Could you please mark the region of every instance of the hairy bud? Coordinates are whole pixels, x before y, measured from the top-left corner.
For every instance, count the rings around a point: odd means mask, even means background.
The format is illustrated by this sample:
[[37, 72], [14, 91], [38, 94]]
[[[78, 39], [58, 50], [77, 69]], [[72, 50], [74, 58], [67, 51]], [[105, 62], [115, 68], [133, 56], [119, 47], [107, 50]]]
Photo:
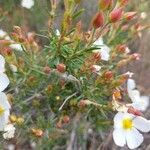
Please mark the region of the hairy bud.
[[110, 22], [114, 23], [120, 20], [122, 16], [122, 8], [117, 8], [115, 9], [111, 12], [109, 16]]
[[102, 26], [103, 26], [104, 22], [104, 14], [102, 12], [98, 12], [94, 17], [94, 18], [92, 22], [93, 27], [96, 29]]

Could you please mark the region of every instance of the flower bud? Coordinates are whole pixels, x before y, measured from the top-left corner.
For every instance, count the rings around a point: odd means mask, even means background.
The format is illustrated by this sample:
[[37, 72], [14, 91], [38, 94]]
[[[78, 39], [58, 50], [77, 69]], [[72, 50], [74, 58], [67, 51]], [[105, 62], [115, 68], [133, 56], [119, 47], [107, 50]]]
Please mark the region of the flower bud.
[[142, 116], [142, 113], [138, 110], [134, 108], [131, 106], [129, 107], [127, 112], [136, 116]]
[[134, 18], [137, 14], [137, 12], [126, 12], [124, 15], [124, 19], [128, 21]]
[[113, 76], [113, 72], [111, 71], [107, 71], [104, 73], [104, 77], [107, 79], [111, 79]]
[[51, 72], [51, 68], [49, 66], [45, 66], [43, 69], [43, 71], [45, 74], [49, 74]]
[[5, 47], [3, 50], [3, 54], [7, 56], [11, 56], [13, 52], [12, 53], [12, 49], [8, 47]]
[[12, 116], [11, 114], [9, 118], [12, 123], [16, 122], [17, 118], [15, 114], [14, 116], [12, 113]]
[[59, 72], [64, 73], [66, 70], [66, 66], [63, 64], [58, 64], [56, 67]]
[[128, 4], [129, 0], [119, 0], [120, 6], [124, 6]]
[[44, 134], [42, 130], [41, 129], [37, 129], [33, 128], [31, 130], [33, 134], [37, 137], [42, 137]]
[[69, 123], [70, 119], [68, 115], [66, 115], [62, 118], [64, 120], [62, 121], [66, 124]]
[[112, 5], [112, 2], [114, 1], [110, 0], [100, 0], [99, 5], [99, 6], [101, 10], [105, 10], [109, 9]]
[[96, 29], [103, 26], [104, 22], [104, 14], [102, 12], [98, 12], [94, 17], [93, 21], [92, 22], [93, 27]]
[[16, 121], [16, 122], [18, 125], [22, 125], [24, 122], [24, 118], [22, 117], [18, 117]]
[[117, 8], [115, 9], [111, 12], [109, 16], [110, 22], [114, 23], [120, 20], [122, 16], [122, 8]]
[[125, 53], [127, 48], [128, 47], [124, 44], [120, 45], [118, 45], [116, 49], [117, 49], [117, 51], [121, 53]]
[[93, 56], [94, 60], [101, 60], [101, 56], [100, 52], [94, 52]]

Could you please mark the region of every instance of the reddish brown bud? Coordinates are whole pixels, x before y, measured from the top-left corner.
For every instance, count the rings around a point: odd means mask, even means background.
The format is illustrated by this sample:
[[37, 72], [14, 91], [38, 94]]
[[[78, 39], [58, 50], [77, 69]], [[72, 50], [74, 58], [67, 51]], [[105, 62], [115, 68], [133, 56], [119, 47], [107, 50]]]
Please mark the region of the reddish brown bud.
[[101, 60], [101, 54], [98, 52], [94, 52], [93, 56], [94, 60]]
[[58, 64], [57, 67], [56, 67], [59, 72], [64, 73], [66, 70], [66, 66], [63, 64]]
[[51, 72], [51, 68], [49, 66], [45, 66], [43, 69], [43, 71], [45, 74], [49, 74]]
[[117, 51], [123, 53], [126, 51], [127, 46], [124, 44], [120, 45], [117, 46]]
[[124, 6], [128, 4], [129, 0], [119, 0], [120, 4], [120, 6]]
[[103, 26], [104, 22], [104, 14], [102, 12], [98, 12], [94, 17], [93, 21], [92, 22], [94, 28], [96, 29], [102, 26]]
[[122, 16], [122, 8], [117, 8], [115, 9], [111, 12], [109, 16], [110, 22], [113, 22], [114, 23], [120, 20]]
[[104, 77], [107, 79], [111, 79], [113, 76], [113, 72], [112, 71], [108, 71], [104, 73]]
[[70, 119], [68, 115], [66, 115], [63, 117], [63, 121], [65, 124], [69, 123]]
[[126, 19], [128, 21], [134, 18], [137, 14], [137, 12], [126, 12], [124, 15], [124, 19]]
[[106, 10], [110, 8], [111, 8], [113, 1], [111, 0], [100, 0], [99, 5], [100, 9], [102, 10]]
[[8, 56], [12, 55], [12, 49], [8, 47], [7, 47], [3, 49], [3, 54]]
[[136, 109], [131, 106], [129, 107], [127, 112], [136, 116], [141, 116], [142, 115], [142, 111], [141, 113], [140, 111]]

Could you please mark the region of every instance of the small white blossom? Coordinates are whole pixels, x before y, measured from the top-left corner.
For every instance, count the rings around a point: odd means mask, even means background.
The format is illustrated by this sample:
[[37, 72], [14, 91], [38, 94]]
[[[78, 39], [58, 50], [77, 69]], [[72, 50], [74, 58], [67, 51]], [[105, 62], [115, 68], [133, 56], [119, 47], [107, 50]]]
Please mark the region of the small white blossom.
[[144, 118], [139, 116], [135, 116], [131, 114], [127, 113], [118, 112], [115, 116], [114, 119], [114, 126], [113, 137], [115, 144], [121, 147], [125, 146], [127, 144], [130, 149], [134, 149], [140, 146], [142, 143], [144, 139], [142, 134], [138, 131], [145, 132], [149, 132], [150, 130], [150, 122]]
[[7, 33], [8, 32], [6, 32], [1, 29], [0, 30], [0, 39], [10, 40], [10, 38]]
[[109, 52], [110, 54], [110, 48], [106, 45], [104, 43], [102, 38], [100, 38], [94, 42], [93, 45], [93, 46], [97, 46], [95, 47], [100, 48], [99, 50], [95, 50], [92, 52], [99, 52], [101, 55], [101, 59], [105, 61], [108, 61], [110, 56]]
[[16, 50], [21, 51], [22, 51], [22, 49], [21, 44], [15, 43], [11, 44], [10, 43], [9, 47]]
[[136, 86], [135, 81], [132, 79], [128, 79], [127, 84], [127, 88], [128, 94], [131, 100], [132, 100], [132, 104], [129, 104], [129, 106], [132, 106], [137, 109], [141, 111], [144, 111], [148, 108], [149, 104], [149, 96], [141, 96], [139, 91], [136, 89], [135, 90]]
[[59, 38], [60, 34], [60, 32], [57, 28], [56, 30], [56, 34]]
[[15, 128], [13, 124], [7, 124], [4, 128], [4, 132], [6, 133], [3, 133], [4, 140], [5, 139], [10, 139], [14, 137], [15, 132]]
[[34, 0], [22, 0], [21, 5], [21, 6], [26, 8], [29, 9], [33, 7], [34, 5]]

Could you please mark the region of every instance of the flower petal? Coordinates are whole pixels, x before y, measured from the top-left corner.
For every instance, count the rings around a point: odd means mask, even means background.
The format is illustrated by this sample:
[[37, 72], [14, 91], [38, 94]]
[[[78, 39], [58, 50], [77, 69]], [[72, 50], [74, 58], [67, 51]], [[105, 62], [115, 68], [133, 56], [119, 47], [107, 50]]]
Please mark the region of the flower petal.
[[138, 116], [133, 119], [134, 127], [143, 132], [149, 132], [150, 130], [150, 122], [146, 119], [140, 116]]
[[6, 74], [2, 73], [0, 73], [0, 92], [1, 92], [6, 89], [9, 84], [9, 80]]
[[149, 106], [149, 96], [142, 96], [140, 97], [141, 105], [141, 111], [145, 111]]
[[132, 79], [128, 79], [127, 84], [127, 90], [132, 90], [136, 88], [136, 84], [134, 80]]
[[3, 73], [5, 70], [5, 60], [3, 56], [1, 54], [0, 57], [0, 73]]
[[138, 147], [142, 144], [144, 138], [143, 137], [143, 136], [137, 129], [133, 128], [133, 129], [126, 132], [126, 136], [127, 144], [130, 149], [134, 149]]
[[123, 129], [114, 129], [113, 133], [113, 137], [115, 144], [121, 147], [122, 147], [126, 144], [125, 133]]
[[3, 115], [1, 115], [0, 118], [0, 131], [3, 131], [6, 124], [5, 120], [5, 116]]
[[104, 45], [105, 46], [102, 46], [100, 51], [101, 55], [101, 59], [107, 61], [109, 60], [110, 55], [109, 54], [110, 50], [109, 47], [108, 47]]
[[6, 94], [2, 92], [0, 92], [0, 105], [5, 109], [10, 109], [11, 107], [8, 101]]
[[140, 92], [137, 90], [129, 90], [128, 93], [129, 96], [133, 103], [134, 102], [139, 102], [140, 100]]

